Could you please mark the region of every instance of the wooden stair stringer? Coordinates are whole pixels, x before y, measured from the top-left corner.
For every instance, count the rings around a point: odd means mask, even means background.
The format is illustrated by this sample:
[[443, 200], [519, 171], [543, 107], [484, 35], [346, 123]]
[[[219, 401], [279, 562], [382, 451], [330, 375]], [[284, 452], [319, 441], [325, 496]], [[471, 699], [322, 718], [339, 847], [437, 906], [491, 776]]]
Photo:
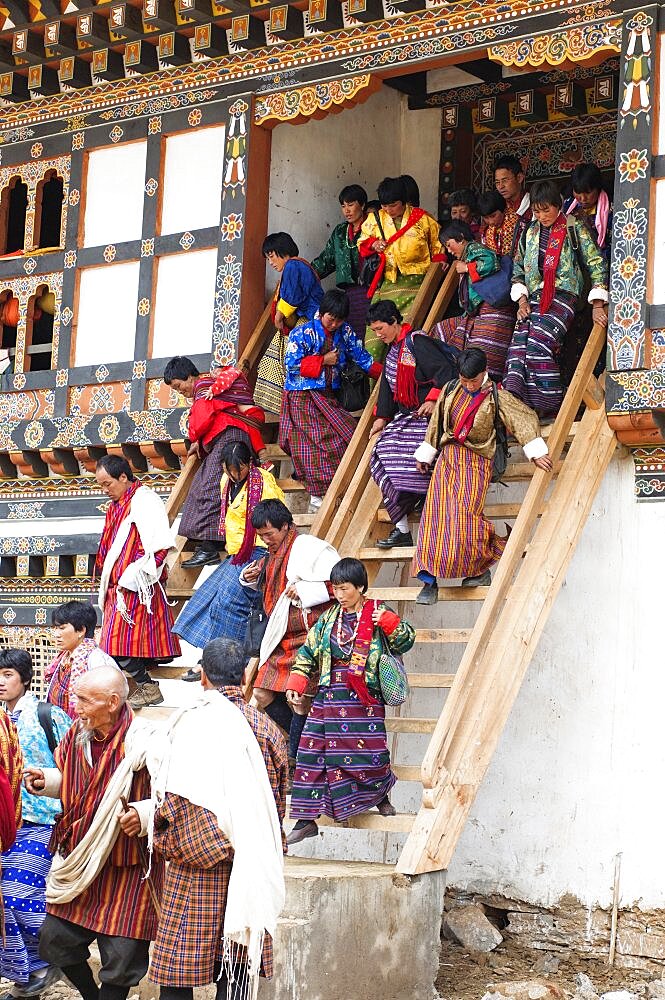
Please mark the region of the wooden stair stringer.
[[461, 665], [438, 723], [432, 744], [444, 734], [445, 748], [436, 767], [442, 777], [438, 785], [423, 778], [426, 788], [424, 800], [396, 867], [400, 873], [415, 874], [447, 868], [481, 782], [488, 767], [568, 567], [598, 489], [616, 447], [616, 439], [606, 420], [604, 408], [587, 409], [554, 489], [512, 583], [494, 630], [472, 670], [463, 672]]

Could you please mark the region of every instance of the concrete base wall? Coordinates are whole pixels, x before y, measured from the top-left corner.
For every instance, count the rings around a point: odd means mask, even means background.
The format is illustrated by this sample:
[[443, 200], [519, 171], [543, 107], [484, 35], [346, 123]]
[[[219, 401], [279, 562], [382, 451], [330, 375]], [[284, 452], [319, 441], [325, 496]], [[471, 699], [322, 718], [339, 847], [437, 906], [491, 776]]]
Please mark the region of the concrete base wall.
[[286, 859], [287, 898], [275, 940], [275, 978], [270, 982], [261, 982], [259, 1000], [368, 1000], [374, 996], [383, 1000], [435, 1000], [438, 996], [433, 985], [437, 977], [446, 872], [411, 878], [395, 874], [393, 867], [385, 865]]

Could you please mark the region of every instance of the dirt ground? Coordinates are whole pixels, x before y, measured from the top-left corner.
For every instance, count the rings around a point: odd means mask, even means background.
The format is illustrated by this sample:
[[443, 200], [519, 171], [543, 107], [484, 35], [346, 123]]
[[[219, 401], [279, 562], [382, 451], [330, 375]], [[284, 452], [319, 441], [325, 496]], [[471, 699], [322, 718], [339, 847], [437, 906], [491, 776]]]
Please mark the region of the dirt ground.
[[460, 946], [444, 940], [441, 954], [440, 971], [436, 986], [443, 1000], [480, 1000], [493, 983], [498, 990], [502, 982], [534, 979], [557, 986], [567, 998], [575, 995], [575, 975], [581, 972], [589, 976], [598, 995], [614, 990], [628, 990], [646, 998], [648, 984], [660, 978], [657, 972], [652, 974], [626, 969], [611, 968], [604, 962], [578, 955], [565, 956], [557, 955], [560, 961], [557, 971], [548, 975], [538, 970], [537, 962], [546, 954], [523, 949], [507, 938], [493, 953], [487, 954], [471, 954]]

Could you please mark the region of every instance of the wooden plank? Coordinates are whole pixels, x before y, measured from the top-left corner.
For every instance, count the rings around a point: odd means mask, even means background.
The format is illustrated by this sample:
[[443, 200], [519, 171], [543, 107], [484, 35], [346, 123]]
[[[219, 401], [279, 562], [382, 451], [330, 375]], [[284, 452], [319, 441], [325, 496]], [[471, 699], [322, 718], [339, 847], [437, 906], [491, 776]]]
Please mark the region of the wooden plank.
[[[439, 587], [438, 594], [438, 601], [483, 601], [490, 591], [490, 587], [468, 587], [455, 586], [451, 587]], [[376, 588], [371, 587], [367, 593], [369, 597], [386, 602], [409, 601], [414, 602], [421, 588], [417, 587], [398, 587]]]
[[446, 629], [416, 629], [416, 643], [463, 643], [468, 641], [472, 633], [472, 628], [450, 628]]
[[302, 491], [304, 490], [303, 484], [297, 480], [290, 478], [276, 480], [278, 485], [286, 493]]
[[385, 718], [385, 727], [388, 732], [419, 734], [433, 733], [437, 720], [427, 718], [390, 716]]
[[388, 549], [383, 549], [376, 547], [367, 547], [359, 549], [357, 558], [363, 561], [370, 561], [391, 562], [412, 560], [415, 550], [415, 546], [405, 546]]
[[[519, 462], [509, 463], [502, 478], [506, 481], [515, 481], [528, 480], [532, 478], [537, 470], [537, 467], [531, 462]], [[561, 471], [562, 465], [561, 461], [554, 462], [554, 475], [556, 475]]]
[[392, 769], [398, 780], [421, 783], [421, 769], [419, 765], [402, 765], [392, 764]]
[[[403, 319], [415, 329], [422, 329], [427, 319], [428, 313], [437, 293], [442, 286], [450, 286], [450, 273], [446, 275], [440, 262], [433, 262], [428, 269], [415, 297], [413, 302]], [[458, 282], [454, 281], [453, 292]]]
[[593, 373], [590, 377], [583, 395], [583, 401], [588, 408], [595, 409], [601, 408], [604, 404], [605, 397], [603, 390]]
[[[484, 507], [483, 512], [485, 516], [491, 519], [512, 518], [517, 517], [521, 507], [521, 503], [506, 503], [502, 504], [489, 504]], [[378, 513], [378, 519], [380, 523], [392, 523], [388, 512], [382, 507]], [[420, 514], [414, 514], [409, 516], [409, 521], [417, 524], [420, 518]]]
[[409, 833], [412, 828], [415, 818], [414, 814], [405, 813], [390, 817], [383, 817], [376, 812], [368, 812], [354, 816], [343, 822], [336, 823], [328, 817], [322, 816], [317, 819], [317, 824], [321, 827], [338, 827], [369, 830], [392, 833]]
[[255, 368], [268, 345], [275, 331], [272, 315], [272, 302], [268, 302], [239, 359], [238, 364], [250, 371]]
[[437, 322], [442, 319], [458, 287], [459, 281], [458, 275], [454, 268], [450, 267], [447, 272], [422, 324], [422, 328], [429, 333]]
[[451, 688], [456, 674], [434, 673], [412, 673], [408, 672], [408, 679], [410, 687], [415, 688]]
[[[413, 873], [445, 868], [449, 861], [481, 781], [496, 746], [571, 559], [596, 494], [617, 444], [603, 409], [587, 410], [551, 497], [523, 560], [519, 564], [503, 613], [494, 626], [472, 676], [464, 659], [437, 726], [430, 750], [436, 749], [448, 779], [441, 784], [435, 808], [422, 807], [398, 865], [399, 871]], [[432, 757], [428, 750], [423, 767], [424, 786], [428, 789], [432, 773]], [[492, 599], [491, 594], [481, 613], [481, 618]], [[470, 646], [480, 630], [477, 624]], [[460, 718], [461, 701], [465, 708]]]
[[172, 525], [180, 512], [188, 494], [194, 477], [200, 465], [200, 461], [196, 455], [189, 455], [175, 484], [165, 505], [170, 526]]
[[306, 513], [302, 514], [294, 513], [293, 516], [294, 524], [299, 527], [310, 527], [313, 523], [315, 517], [315, 513]]

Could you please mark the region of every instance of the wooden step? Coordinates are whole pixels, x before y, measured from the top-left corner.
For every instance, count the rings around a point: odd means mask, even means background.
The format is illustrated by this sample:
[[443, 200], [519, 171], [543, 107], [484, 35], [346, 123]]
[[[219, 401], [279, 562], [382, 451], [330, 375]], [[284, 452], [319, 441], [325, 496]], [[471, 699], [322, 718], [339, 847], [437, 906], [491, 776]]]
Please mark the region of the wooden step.
[[416, 816], [409, 813], [403, 813], [390, 817], [384, 817], [373, 811], [354, 816], [341, 823], [335, 823], [332, 819], [322, 816], [316, 822], [321, 827], [339, 827], [397, 833], [410, 833]]
[[472, 632], [471, 628], [454, 628], [450, 629], [416, 629], [416, 643], [464, 643], [468, 641]]
[[409, 671], [408, 676], [409, 685], [413, 688], [441, 688], [446, 689], [451, 687], [454, 681], [455, 674], [435, 673], [410, 673]]
[[[508, 463], [507, 467], [502, 479], [506, 481], [511, 481], [530, 480], [538, 468], [531, 462], [517, 462], [515, 463]], [[554, 468], [554, 475], [558, 474], [561, 470], [563, 466], [563, 461], [556, 461]]]
[[[489, 592], [490, 587], [469, 587], [453, 586], [451, 587], [438, 587], [438, 601], [483, 601]], [[368, 597], [389, 603], [403, 601], [414, 602], [421, 588], [417, 587], [381, 587], [379, 588], [370, 588], [367, 593]]]
[[293, 516], [294, 524], [299, 527], [311, 527], [311, 526], [316, 515], [313, 513], [294, 513]]
[[389, 716], [385, 718], [386, 730], [390, 732], [418, 734], [425, 734], [433, 732], [438, 720], [436, 719], [411, 717]]
[[[490, 504], [486, 505], [483, 511], [484, 515], [489, 518], [513, 518], [518, 516], [521, 505], [520, 503], [506, 503], [502, 504]], [[378, 513], [378, 521], [384, 523], [392, 523], [387, 511], [382, 507]], [[408, 517], [410, 521], [417, 523], [420, 518], [420, 514], [413, 514]]]
[[300, 491], [304, 490], [303, 484], [296, 480], [291, 478], [277, 480], [277, 484], [282, 490], [285, 493]]
[[420, 765], [391, 765], [393, 771], [398, 779], [402, 781], [416, 782], [421, 783], [421, 769]]

